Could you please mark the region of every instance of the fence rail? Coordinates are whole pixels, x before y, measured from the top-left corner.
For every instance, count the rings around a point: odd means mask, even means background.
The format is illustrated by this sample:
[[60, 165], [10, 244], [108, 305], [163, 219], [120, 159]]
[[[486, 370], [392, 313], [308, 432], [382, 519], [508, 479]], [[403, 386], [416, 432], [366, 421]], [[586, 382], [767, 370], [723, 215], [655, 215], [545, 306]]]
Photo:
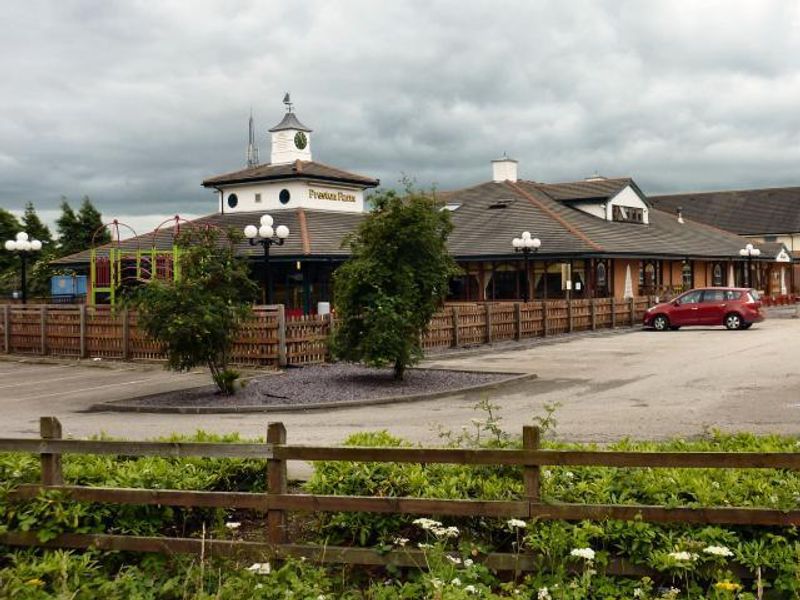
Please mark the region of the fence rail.
[[[800, 510], [781, 510], [757, 507], [685, 507], [645, 505], [550, 503], [541, 501], [540, 467], [547, 465], [653, 468], [693, 468], [800, 469], [800, 453], [644, 452], [545, 450], [539, 448], [539, 429], [523, 426], [522, 449], [396, 448], [331, 447], [288, 445], [286, 431], [282, 423], [269, 424], [266, 443], [193, 443], [61, 440], [61, 423], [52, 416], [40, 420], [41, 439], [0, 439], [0, 451], [32, 452], [41, 455], [42, 484], [17, 486], [10, 497], [16, 501], [35, 498], [43, 491], [58, 491], [76, 501], [129, 504], [250, 509], [266, 512], [267, 543], [213, 541], [214, 546], [229, 554], [256, 552], [271, 557], [312, 556], [327, 562], [369, 565], [406, 564], [407, 551], [381, 553], [367, 548], [325, 547], [322, 559], [318, 547], [288, 543], [287, 512], [359, 512], [579, 521], [584, 520], [640, 520], [662, 523], [717, 524], [757, 526], [800, 526]], [[519, 465], [524, 489], [522, 498], [511, 500], [482, 500], [289, 494], [286, 467], [287, 460], [372, 462], [449, 463], [465, 465]], [[60, 458], [64, 453], [178, 457], [191, 456], [256, 458], [266, 460], [268, 485], [267, 493], [117, 488], [64, 485]], [[141, 551], [199, 553], [202, 541], [192, 538], [147, 537], [98, 534], [66, 534], [46, 543], [40, 543], [34, 532], [9, 532], [0, 535], [0, 545], [114, 549]], [[615, 558], [609, 574], [642, 574], [641, 568]], [[513, 555], [498, 553], [485, 556], [486, 563], [502, 570]], [[533, 556], [522, 556], [520, 569], [534, 568]]]
[[[623, 301], [614, 299], [558, 300], [523, 303], [450, 304], [435, 314], [422, 341], [423, 348], [429, 350], [464, 347], [572, 332], [637, 325], [651, 302], [651, 297], [639, 297]], [[114, 310], [110, 306], [52, 305], [0, 305], [0, 332], [4, 353], [73, 358], [101, 358], [119, 360], [163, 361], [162, 349], [138, 327], [136, 311]], [[318, 364], [330, 359], [329, 338], [334, 324], [333, 315], [288, 318], [282, 305], [255, 307], [252, 315], [243, 325], [233, 346], [232, 361], [238, 365], [255, 367]]]

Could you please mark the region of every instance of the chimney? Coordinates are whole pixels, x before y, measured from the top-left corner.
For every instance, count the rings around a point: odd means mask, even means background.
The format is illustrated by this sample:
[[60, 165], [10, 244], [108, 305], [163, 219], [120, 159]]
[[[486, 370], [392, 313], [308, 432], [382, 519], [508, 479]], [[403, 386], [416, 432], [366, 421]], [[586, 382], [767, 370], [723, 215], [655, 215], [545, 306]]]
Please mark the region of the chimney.
[[501, 182], [505, 181], [516, 182], [518, 178], [517, 173], [517, 169], [518, 161], [507, 157], [504, 152], [503, 157], [492, 161], [493, 173], [493, 182]]
[[680, 206], [676, 208], [677, 216], [677, 221], [683, 225], [684, 221], [682, 213], [682, 207]]

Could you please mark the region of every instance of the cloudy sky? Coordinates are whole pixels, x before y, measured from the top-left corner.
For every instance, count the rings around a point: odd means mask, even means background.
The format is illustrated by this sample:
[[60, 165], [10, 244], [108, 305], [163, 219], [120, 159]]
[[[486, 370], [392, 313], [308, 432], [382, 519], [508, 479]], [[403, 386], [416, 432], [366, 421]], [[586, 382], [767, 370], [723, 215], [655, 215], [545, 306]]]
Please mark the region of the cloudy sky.
[[593, 173], [633, 176], [647, 193], [800, 184], [800, 1], [492, 1], [318, 2], [236, 1], [5, 1], [0, 11], [0, 206], [20, 210], [29, 199], [50, 220], [63, 194], [74, 201], [87, 193], [107, 217], [124, 217], [146, 230], [167, 214], [202, 214], [215, 210], [214, 196], [199, 186], [204, 177], [243, 167], [248, 113], [253, 107], [262, 157], [268, 156], [267, 129], [281, 119], [283, 92], [291, 91], [298, 116], [314, 130], [313, 151], [317, 160], [380, 178], [391, 186], [404, 174], [446, 190], [489, 179], [489, 161], [505, 152], [519, 160], [521, 177], [543, 181], [580, 179]]

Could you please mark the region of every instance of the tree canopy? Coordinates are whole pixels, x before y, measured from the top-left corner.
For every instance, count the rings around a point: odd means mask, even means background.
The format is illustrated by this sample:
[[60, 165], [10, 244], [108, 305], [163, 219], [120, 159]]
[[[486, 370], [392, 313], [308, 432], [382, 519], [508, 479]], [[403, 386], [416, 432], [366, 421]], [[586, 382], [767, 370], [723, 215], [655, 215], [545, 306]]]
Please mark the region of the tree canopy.
[[219, 231], [190, 229], [180, 235], [178, 241], [183, 249], [180, 260], [181, 278], [177, 281], [156, 280], [142, 285], [129, 300], [138, 310], [138, 323], [150, 337], [162, 344], [167, 357], [167, 368], [176, 371], [187, 371], [198, 366], [207, 366], [215, 383], [221, 392], [227, 395], [234, 393], [238, 373], [228, 368], [229, 353], [243, 320], [250, 314], [252, 301], [258, 289], [250, 279], [246, 262], [234, 254], [233, 243], [241, 234], [232, 230], [222, 240]]
[[66, 198], [62, 196], [61, 208], [62, 214], [56, 221], [57, 230], [59, 235], [58, 244], [59, 255], [64, 256], [85, 250], [91, 247], [111, 242], [111, 235], [108, 230], [102, 228], [103, 224], [102, 215], [94, 206], [88, 196], [84, 196], [77, 214], [73, 209]]
[[402, 197], [393, 191], [379, 193], [371, 198], [374, 209], [347, 241], [352, 256], [334, 273], [334, 298], [338, 323], [333, 345], [336, 356], [344, 360], [361, 361], [371, 366], [392, 366], [397, 379], [402, 379], [406, 368], [422, 358], [421, 338], [430, 320], [446, 296], [450, 280], [459, 270], [447, 251], [446, 240], [452, 228], [449, 211], [441, 211], [441, 204], [431, 195], [408, 188]]

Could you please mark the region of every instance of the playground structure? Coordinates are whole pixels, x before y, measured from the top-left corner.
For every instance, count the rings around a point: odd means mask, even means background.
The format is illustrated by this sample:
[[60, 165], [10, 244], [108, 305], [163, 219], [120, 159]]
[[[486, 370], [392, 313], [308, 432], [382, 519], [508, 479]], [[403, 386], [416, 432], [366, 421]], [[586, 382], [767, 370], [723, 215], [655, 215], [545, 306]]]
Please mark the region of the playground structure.
[[[87, 301], [90, 305], [105, 304], [114, 305], [121, 294], [140, 285], [156, 280], [169, 281], [177, 281], [180, 277], [180, 268], [179, 264], [180, 248], [177, 241], [182, 223], [191, 224], [177, 215], [162, 222], [151, 234], [149, 247], [143, 248], [141, 242], [144, 236], [139, 237], [132, 227], [115, 219], [109, 223], [103, 225], [94, 232], [90, 251], [89, 274]], [[107, 244], [97, 247], [96, 242], [98, 234], [107, 229], [111, 231], [111, 241]], [[160, 238], [166, 234], [163, 230], [168, 224], [172, 224], [169, 244], [159, 243]], [[132, 233], [132, 238], [122, 241], [120, 232], [121, 228]]]

